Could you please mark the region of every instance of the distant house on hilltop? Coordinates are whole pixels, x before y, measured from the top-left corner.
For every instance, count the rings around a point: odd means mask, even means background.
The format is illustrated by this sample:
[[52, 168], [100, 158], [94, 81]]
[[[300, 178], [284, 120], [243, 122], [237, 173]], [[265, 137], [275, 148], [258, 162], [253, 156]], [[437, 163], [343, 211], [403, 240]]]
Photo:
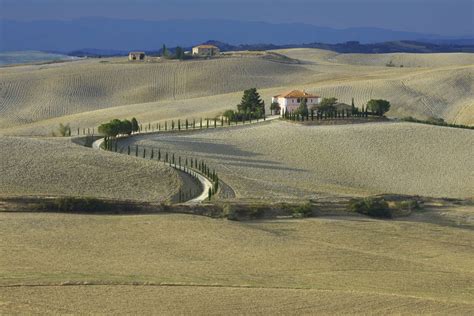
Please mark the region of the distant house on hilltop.
[[140, 60], [145, 60], [145, 53], [143, 52], [130, 52], [129, 55], [129, 61], [135, 61], [137, 60], [142, 61]]
[[317, 95], [310, 94], [304, 91], [296, 90], [291, 91], [283, 93], [272, 97], [272, 103], [277, 102], [280, 107], [280, 116], [287, 112], [290, 113], [298, 109], [303, 99], [306, 99], [307, 105], [309, 109], [312, 106], [318, 105], [321, 101], [321, 97]]
[[192, 55], [197, 56], [203, 57], [212, 56], [218, 55], [220, 53], [220, 49], [217, 47], [213, 45], [199, 45], [195, 47], [193, 47], [192, 51]]

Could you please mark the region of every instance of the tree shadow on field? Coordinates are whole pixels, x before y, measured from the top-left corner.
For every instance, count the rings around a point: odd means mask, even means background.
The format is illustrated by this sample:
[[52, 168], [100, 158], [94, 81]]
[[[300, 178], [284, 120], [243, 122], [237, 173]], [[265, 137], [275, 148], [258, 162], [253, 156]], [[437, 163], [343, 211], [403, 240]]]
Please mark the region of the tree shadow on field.
[[240, 163], [238, 162], [225, 162], [226, 165], [248, 168], [264, 169], [271, 170], [285, 171], [300, 172], [306, 172], [307, 170], [295, 168], [288, 167], [284, 166], [280, 163], [276, 162], [262, 163], [252, 163], [252, 161], [242, 159]]
[[160, 139], [159, 142], [166, 143], [176, 147], [177, 150], [189, 151], [198, 154], [209, 154], [214, 155], [218, 154], [225, 155], [247, 157], [255, 157], [261, 155], [261, 154], [243, 150], [238, 148], [234, 145], [229, 145], [229, 144], [209, 142], [202, 139], [197, 139], [195, 138], [191, 139], [176, 138], [172, 139]]

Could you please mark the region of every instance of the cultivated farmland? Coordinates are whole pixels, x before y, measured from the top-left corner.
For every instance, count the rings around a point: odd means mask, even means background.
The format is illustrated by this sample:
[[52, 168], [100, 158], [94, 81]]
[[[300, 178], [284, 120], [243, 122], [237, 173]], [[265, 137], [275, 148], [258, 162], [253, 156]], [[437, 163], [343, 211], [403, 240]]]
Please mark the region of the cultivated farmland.
[[408, 194], [441, 197], [466, 198], [474, 197], [474, 161], [471, 156], [474, 145], [473, 131], [408, 123], [377, 123], [334, 126], [308, 126], [279, 121], [221, 130], [209, 130], [191, 134], [147, 135], [126, 140], [122, 146], [130, 144], [158, 148], [184, 156], [191, 155], [207, 161], [216, 168], [222, 179], [236, 191], [238, 198], [276, 201], [306, 198], [314, 198], [330, 195], [364, 195], [384, 193]]
[[[296, 49], [276, 51], [293, 59], [288, 61], [273, 55], [252, 55], [244, 58], [230, 57], [214, 60], [136, 64], [124, 63], [122, 59], [87, 60], [55, 65], [41, 65], [14, 67], [0, 69], [0, 132], [5, 134], [28, 135], [48, 134], [60, 122], [69, 122], [78, 127], [91, 128], [106, 120], [119, 116], [133, 115], [154, 122], [175, 118], [212, 116], [221, 114], [225, 109], [232, 108], [239, 100], [241, 90], [251, 87], [259, 87], [268, 105], [270, 96], [286, 90], [298, 88], [326, 96], [335, 96], [348, 104], [354, 96], [356, 105], [360, 106], [372, 98], [385, 98], [392, 102], [393, 107], [389, 115], [400, 117], [410, 115], [420, 118], [438, 117], [461, 124], [474, 124], [474, 112], [472, 103], [473, 77], [472, 54], [433, 54], [420, 56], [415, 54], [380, 54], [371, 59], [364, 55], [347, 55], [312, 49]], [[404, 68], [384, 66], [387, 60], [407, 64]]]
[[[20, 310], [25, 313], [188, 313], [210, 314], [284, 312], [290, 314], [313, 313], [416, 313], [467, 314], [474, 308], [472, 286], [474, 278], [472, 245], [472, 231], [426, 223], [348, 219], [319, 219], [267, 221], [240, 223], [187, 215], [95, 216], [57, 214], [14, 214], [0, 213], [0, 248], [8, 252], [9, 256], [0, 256], [0, 313], [10, 313]], [[45, 287], [32, 287], [38, 283]]]
[[105, 152], [98, 152], [72, 143], [68, 140], [56, 139], [34, 139], [14, 137], [0, 137], [0, 162], [0, 195], [7, 196], [75, 196], [105, 198], [123, 200], [122, 199], [159, 202], [172, 199], [185, 184], [185, 177], [163, 164], [148, 161], [143, 159]]

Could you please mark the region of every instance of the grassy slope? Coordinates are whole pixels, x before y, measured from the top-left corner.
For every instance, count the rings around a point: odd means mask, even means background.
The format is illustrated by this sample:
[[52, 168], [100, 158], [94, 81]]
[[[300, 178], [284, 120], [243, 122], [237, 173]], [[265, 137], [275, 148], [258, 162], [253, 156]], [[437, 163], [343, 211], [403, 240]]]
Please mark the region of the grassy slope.
[[57, 195], [99, 197], [107, 198], [154, 201], [168, 200], [178, 193], [179, 188], [184, 185], [184, 181], [178, 173], [168, 167], [158, 163], [111, 153], [93, 151], [92, 149], [73, 144], [63, 139], [35, 139], [11, 137], [0, 137], [0, 162], [0, 195], [42, 195], [53, 196]]
[[[320, 219], [243, 223], [214, 220], [201, 217], [178, 215], [146, 216], [94, 216], [51, 214], [0, 214], [1, 247], [9, 256], [0, 256], [0, 312], [22, 311], [27, 312], [150, 312], [160, 309], [164, 312], [260, 312], [283, 311], [321, 312], [398, 313], [466, 313], [474, 307], [471, 285], [474, 279], [472, 247], [472, 231], [423, 223], [346, 219]], [[103, 287], [83, 286], [32, 288], [28, 287], [4, 288], [10, 284], [27, 284], [57, 285], [66, 282], [108, 283]], [[185, 287], [115, 286], [114, 284], [162, 283], [188, 285]], [[202, 288], [208, 284], [223, 288]], [[243, 286], [255, 289], [233, 288]]]
[[336, 126], [305, 126], [279, 121], [265, 124], [219, 130], [210, 130], [186, 135], [180, 134], [155, 136], [149, 135], [127, 140], [124, 144], [136, 144], [153, 147], [185, 156], [192, 152], [194, 157], [208, 161], [209, 165], [216, 168], [221, 178], [235, 190], [239, 199], [288, 200], [298, 198], [315, 198], [322, 195], [345, 194], [365, 195], [382, 193], [415, 194], [428, 196], [466, 198], [474, 196], [473, 187], [467, 184], [474, 182], [472, 152], [474, 131], [408, 123], [377, 123]]

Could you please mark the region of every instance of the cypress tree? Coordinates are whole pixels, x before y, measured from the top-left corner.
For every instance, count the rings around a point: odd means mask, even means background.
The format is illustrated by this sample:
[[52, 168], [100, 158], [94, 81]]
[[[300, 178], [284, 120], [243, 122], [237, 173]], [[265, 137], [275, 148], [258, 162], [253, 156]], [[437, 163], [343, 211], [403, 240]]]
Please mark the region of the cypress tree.
[[178, 166], [181, 166], [181, 158], [179, 155], [178, 160]]
[[161, 131], [161, 125], [162, 124], [158, 123], [158, 131]]
[[155, 158], [154, 157], [154, 151], [152, 147], [151, 152], [150, 160], [151, 159]]
[[193, 168], [193, 160], [192, 157], [190, 163], [191, 161], [191, 168]]
[[352, 114], [355, 114], [356, 110], [355, 107], [354, 98], [352, 98], [351, 106], [351, 110]]
[[188, 130], [188, 119], [186, 119], [185, 126], [186, 126], [186, 130]]
[[167, 131], [167, 121], [165, 121], [165, 131]]
[[202, 118], [200, 118], [200, 129], [202, 129]]
[[215, 118], [214, 119], [214, 128], [218, 127], [217, 126], [217, 122]]
[[172, 163], [174, 166], [175, 162], [175, 156], [173, 152], [172, 157]]
[[135, 148], [135, 156], [138, 157], [138, 145], [136, 145]]
[[165, 162], [168, 162], [168, 152], [166, 152], [165, 155]]
[[147, 157], [146, 156], [146, 148], [143, 148], [143, 158]]
[[158, 151], [158, 160], [161, 161], [161, 152], [159, 148]]
[[174, 129], [174, 124], [175, 126], [174, 121], [173, 119], [171, 125], [172, 123], [171, 128], [173, 131]]
[[206, 118], [206, 127], [208, 130], [209, 126], [209, 120], [210, 119]]
[[186, 156], [185, 162], [185, 166], [188, 166], [188, 159]]
[[212, 194], [211, 189], [210, 187], [208, 190], [208, 199], [210, 202]]
[[178, 119], [178, 124], [177, 122], [178, 126], [178, 130], [182, 129], [181, 128], [180, 119]]
[[222, 115], [221, 120], [221, 128], [224, 124], [224, 118]]
[[130, 155], [131, 150], [129, 145], [128, 144], [127, 150], [127, 154]]

